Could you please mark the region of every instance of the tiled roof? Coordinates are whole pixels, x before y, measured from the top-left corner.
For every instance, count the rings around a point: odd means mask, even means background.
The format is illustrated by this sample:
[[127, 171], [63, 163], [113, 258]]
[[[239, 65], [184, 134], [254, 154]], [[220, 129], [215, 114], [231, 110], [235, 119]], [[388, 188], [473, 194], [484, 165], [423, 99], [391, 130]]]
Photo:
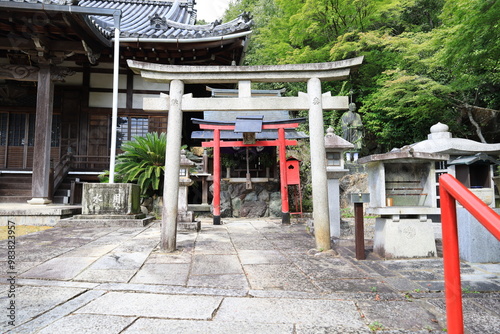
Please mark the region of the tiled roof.
[[[252, 22], [248, 15], [242, 15], [233, 21], [222, 24], [216, 22], [206, 25], [195, 25], [197, 12], [193, 7], [194, 0], [173, 1], [137, 0], [83, 0], [78, 2], [78, 6], [95, 8], [118, 9], [122, 12], [120, 31], [121, 38], [173, 39], [194, 39], [227, 35], [250, 30]], [[113, 17], [89, 15], [89, 23], [93, 25], [107, 38], [112, 38], [114, 31], [114, 24]]]

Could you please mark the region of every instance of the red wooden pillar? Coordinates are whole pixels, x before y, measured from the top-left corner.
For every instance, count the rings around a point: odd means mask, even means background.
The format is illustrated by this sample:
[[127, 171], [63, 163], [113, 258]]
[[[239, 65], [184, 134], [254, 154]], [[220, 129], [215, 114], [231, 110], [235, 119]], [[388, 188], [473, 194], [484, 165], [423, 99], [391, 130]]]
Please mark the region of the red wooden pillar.
[[288, 199], [287, 171], [286, 166], [286, 151], [285, 132], [285, 128], [279, 128], [278, 131], [279, 153], [280, 171], [281, 196], [282, 204], [282, 224], [290, 224], [290, 217]]
[[213, 184], [214, 184], [213, 191], [213, 225], [221, 225], [220, 208], [220, 185], [221, 179], [220, 156], [220, 129], [213, 129], [214, 137], [213, 153], [214, 161], [213, 159], [214, 165], [214, 169], [213, 173], [214, 177]]

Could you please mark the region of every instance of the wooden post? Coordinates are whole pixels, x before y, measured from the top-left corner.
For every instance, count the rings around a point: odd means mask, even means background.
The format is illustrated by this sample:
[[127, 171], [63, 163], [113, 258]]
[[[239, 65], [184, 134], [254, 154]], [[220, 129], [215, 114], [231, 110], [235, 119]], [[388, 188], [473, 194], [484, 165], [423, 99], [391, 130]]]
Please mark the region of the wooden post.
[[50, 159], [51, 141], [54, 86], [51, 77], [50, 65], [41, 65], [38, 75], [35, 135], [33, 158], [32, 193], [32, 199], [27, 202], [30, 204], [46, 204], [51, 203], [50, 183]]
[[363, 260], [367, 257], [365, 255], [364, 232], [363, 206], [363, 202], [359, 203], [354, 203], [355, 227], [355, 238], [356, 260]]
[[182, 133], [182, 98], [184, 91], [184, 83], [179, 80], [173, 80], [170, 85], [170, 107], [168, 117], [167, 135], [166, 162], [164, 180], [164, 204], [161, 229], [161, 248], [166, 251], [173, 253], [176, 249], [177, 219], [178, 209], [179, 177], [180, 167], [180, 153]]

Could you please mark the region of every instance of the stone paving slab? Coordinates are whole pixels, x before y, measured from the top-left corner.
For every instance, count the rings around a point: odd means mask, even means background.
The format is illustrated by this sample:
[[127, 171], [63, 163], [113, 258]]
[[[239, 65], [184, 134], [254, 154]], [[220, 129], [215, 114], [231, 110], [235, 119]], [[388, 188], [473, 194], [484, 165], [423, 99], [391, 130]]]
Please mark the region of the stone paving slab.
[[357, 305], [369, 324], [380, 324], [380, 329], [405, 330], [411, 331], [424, 330], [441, 330], [443, 329], [435, 315], [426, 310], [419, 301], [390, 301], [386, 302], [374, 301], [358, 301]]
[[253, 250], [239, 249], [238, 252], [240, 260], [243, 265], [253, 264], [257, 264], [286, 263], [290, 262], [280, 251], [267, 249], [261, 250]]
[[[41, 329], [66, 316], [67, 316], [79, 308], [103, 294], [103, 291], [88, 291], [70, 299], [58, 306], [53, 308], [47, 307], [48, 311], [38, 316], [32, 320], [20, 326], [16, 327], [9, 332], [20, 334], [26, 334], [35, 332], [39, 329]], [[66, 333], [64, 332], [52, 331], [52, 333]], [[81, 333], [77, 331], [76, 333]]]
[[195, 254], [200, 254], [213, 255], [220, 254], [218, 255], [231, 254], [236, 255], [237, 253], [233, 245], [230, 241], [217, 241], [213, 240], [203, 241], [198, 241], [197, 239], [196, 243], [195, 250], [194, 249]]
[[131, 283], [155, 284], [178, 285], [186, 285], [189, 276], [190, 268], [190, 263], [145, 263], [135, 275], [131, 281]]
[[119, 242], [114, 244], [98, 245], [87, 244], [84, 246], [77, 248], [62, 255], [62, 256], [67, 257], [100, 257], [110, 252], [119, 246]]
[[351, 301], [295, 299], [285, 298], [280, 299], [266, 298], [234, 298], [230, 297], [224, 299], [213, 321], [216, 322], [233, 322], [242, 321], [252, 323], [285, 324], [303, 324], [321, 326], [333, 326], [342, 325], [347, 327], [356, 328], [362, 327], [364, 324], [355, 304]]
[[149, 254], [148, 252], [113, 252], [105, 255], [93, 263], [88, 269], [95, 270], [103, 269], [130, 270], [136, 270], [140, 268], [146, 260]]
[[[56, 228], [18, 238], [16, 253], [22, 261], [16, 263], [19, 307], [25, 309], [18, 319], [27, 322], [13, 329], [11, 333], [55, 332], [91, 332], [87, 323], [101, 323], [100, 332], [132, 332], [164, 330], [170, 325], [184, 332], [268, 333], [370, 333], [370, 326], [380, 323], [385, 329], [379, 333], [439, 333], [445, 325], [442, 258], [383, 261], [368, 250], [368, 260], [359, 261], [354, 258], [354, 247], [350, 240], [337, 248], [338, 257], [331, 253], [311, 251], [315, 243], [302, 224], [281, 225], [280, 220], [256, 219], [242, 221], [233, 219], [220, 226], [204, 223], [201, 231], [178, 232], [178, 251], [164, 254], [158, 247], [160, 236], [159, 224], [138, 228]], [[500, 314], [500, 276], [498, 264], [461, 263], [464, 292], [464, 307], [469, 333], [498, 334]], [[4, 277], [0, 285], [0, 308], [6, 301], [7, 285]], [[412, 317], [407, 321], [397, 322], [398, 317]], [[27, 273], [38, 273], [35, 278], [22, 275]]]
[[216, 275], [206, 275], [190, 276], [189, 280], [187, 285], [191, 287], [209, 287], [225, 289], [239, 289], [245, 291], [249, 289], [249, 285], [246, 276], [243, 274], [220, 274]]
[[259, 290], [274, 289], [294, 291], [319, 292], [319, 288], [313, 284], [305, 274], [296, 267], [288, 264], [267, 264], [263, 265], [244, 265], [244, 269], [251, 287], [253, 289]]
[[88, 269], [75, 277], [75, 280], [83, 281], [88, 282], [123, 282], [125, 283], [130, 281], [132, 277], [136, 274], [136, 270], [132, 269], [127, 270], [117, 269]]
[[194, 256], [191, 271], [191, 275], [212, 275], [217, 274], [221, 275], [230, 274], [243, 274], [243, 272], [238, 256], [234, 255], [200, 255], [198, 254]]
[[213, 296], [191, 296], [187, 295], [183, 296], [142, 293], [110, 292], [93, 301], [76, 312], [78, 314], [98, 314], [107, 315], [130, 316], [176, 319], [189, 319], [206, 320], [211, 319], [214, 312], [220, 305], [222, 298]]
[[[249, 235], [245, 234], [245, 235], [238, 234], [238, 236], [231, 238], [234, 247], [240, 251], [243, 250], [269, 250], [274, 248], [274, 245], [270, 241], [263, 237], [259, 238], [254, 235]], [[258, 232], [253, 232], [256, 233]]]
[[[491, 304], [486, 308], [482, 307], [478, 301], [482, 298], [469, 297], [471, 298], [463, 298], [463, 307], [464, 327], [470, 333], [493, 334], [500, 333], [500, 317], [497, 310], [500, 305], [500, 298], [497, 294], [490, 302]], [[428, 303], [437, 307], [444, 314], [446, 309], [444, 300], [440, 299], [429, 299]], [[495, 306], [492, 308], [489, 306]]]
[[86, 268], [90, 266], [98, 258], [94, 257], [58, 257], [52, 259], [29, 270], [22, 274], [21, 277], [28, 278], [38, 278], [60, 280], [69, 280], [75, 277]]
[[141, 284], [125, 283], [104, 283], [99, 285], [96, 289], [107, 291], [132, 292], [138, 292], [153, 293], [177, 295], [209, 296], [232, 297], [244, 297], [248, 295], [247, 290], [214, 288], [194, 287], [183, 287], [179, 286], [157, 285]]
[[156, 319], [147, 319], [141, 318], [123, 332], [125, 334], [141, 334], [145, 333], [156, 334], [163, 334], [167, 332], [171, 334], [202, 333], [221, 334], [233, 333], [244, 334], [256, 334], [283, 333], [294, 334], [294, 326], [290, 324], [264, 324], [243, 322], [219, 323], [221, 322], [195, 321], [172, 320]]
[[[15, 291], [16, 297], [15, 301], [16, 311], [16, 315], [15, 324], [21, 324], [40, 315], [62, 303], [79, 295], [85, 291], [84, 289], [73, 288], [51, 287], [18, 286]], [[6, 310], [7, 306], [11, 299], [7, 299], [4, 294], [0, 300], [0, 310]], [[8, 328], [6, 312], [2, 314], [5, 315], [0, 318], [0, 328]]]
[[164, 263], [165, 264], [177, 264], [175, 263], [184, 264], [190, 264], [192, 260], [192, 254], [188, 252], [181, 251], [177, 251], [172, 253], [162, 252], [158, 249], [155, 249], [149, 256], [145, 263], [150, 264], [156, 264], [156, 263], [160, 264]]
[[384, 293], [393, 292], [394, 290], [389, 286], [382, 281], [375, 279], [331, 279], [329, 280], [315, 280], [316, 285], [320, 287], [324, 291], [348, 292], [352, 292], [357, 293], [361, 292]]
[[120, 333], [137, 319], [134, 317], [125, 317], [104, 315], [86, 314], [76, 314], [72, 315], [69, 315], [53, 323], [36, 333], [39, 334], [70, 333], [101, 334], [113, 334]]

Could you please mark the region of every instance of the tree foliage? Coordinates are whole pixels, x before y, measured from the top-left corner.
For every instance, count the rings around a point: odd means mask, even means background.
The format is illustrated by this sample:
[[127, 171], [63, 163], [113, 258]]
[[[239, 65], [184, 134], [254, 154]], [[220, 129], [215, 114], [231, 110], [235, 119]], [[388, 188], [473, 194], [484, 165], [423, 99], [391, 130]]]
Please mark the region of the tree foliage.
[[[249, 11], [253, 13], [256, 25], [247, 57], [248, 65], [303, 63], [334, 61], [362, 55], [366, 58], [358, 72], [352, 74], [348, 81], [324, 83], [322, 87], [338, 95], [347, 95], [351, 90], [365, 124], [365, 153], [385, 151], [425, 139], [431, 126], [439, 121], [448, 124], [455, 136], [464, 136], [476, 139], [484, 137], [489, 142], [500, 142], [499, 112], [500, 106], [500, 31], [499, 27], [500, 1], [492, 0], [240, 0], [233, 3], [228, 15]], [[335, 125], [343, 111], [325, 112], [326, 126]], [[284, 85], [294, 94], [303, 87], [297, 84]]]

